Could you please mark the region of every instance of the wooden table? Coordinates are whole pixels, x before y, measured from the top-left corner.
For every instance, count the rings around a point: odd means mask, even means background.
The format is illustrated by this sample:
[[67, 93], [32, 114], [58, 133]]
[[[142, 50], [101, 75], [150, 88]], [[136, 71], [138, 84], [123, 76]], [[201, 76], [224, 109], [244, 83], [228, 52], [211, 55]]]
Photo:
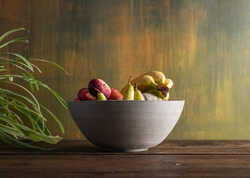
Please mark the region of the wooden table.
[[250, 141], [166, 141], [157, 147], [146, 152], [134, 153], [120, 153], [104, 152], [94, 147], [86, 141], [74, 140], [66, 140], [57, 145], [55, 150], [49, 152], [33, 151], [11, 148], [5, 145], [0, 145], [0, 178], [30, 178], [45, 177], [62, 178], [67, 177], [74, 178], [78, 177], [85, 178], [95, 177], [114, 178], [128, 178], [132, 177], [141, 178], [166, 177], [207, 177], [211, 176], [218, 177], [250, 177]]

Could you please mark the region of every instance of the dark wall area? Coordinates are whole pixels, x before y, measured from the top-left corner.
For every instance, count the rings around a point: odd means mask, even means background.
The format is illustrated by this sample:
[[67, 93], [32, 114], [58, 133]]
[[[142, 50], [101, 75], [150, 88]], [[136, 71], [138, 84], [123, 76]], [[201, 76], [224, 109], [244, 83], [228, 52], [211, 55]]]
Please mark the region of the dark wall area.
[[[164, 71], [168, 77], [174, 79], [175, 85], [171, 92], [171, 99], [186, 99], [186, 104], [182, 117], [168, 139], [250, 139], [250, 108], [250, 0], [132, 0], [44, 0], [40, 1], [24, 0], [0, 0], [0, 34], [12, 28], [23, 26], [30, 30], [30, 46], [25, 53], [30, 57], [38, 57], [55, 61], [64, 67], [70, 73], [68, 77], [53, 67], [43, 67], [44, 72], [41, 78], [68, 100], [72, 100], [76, 94], [79, 88], [86, 86], [89, 80], [95, 77], [103, 78], [116, 88], [120, 88], [127, 82], [129, 74], [134, 76], [154, 69]], [[82, 136], [67, 111], [63, 110], [48, 93], [41, 91], [41, 98], [59, 117], [65, 126], [67, 138], [81, 138]], [[55, 127], [53, 122], [50, 127]]]

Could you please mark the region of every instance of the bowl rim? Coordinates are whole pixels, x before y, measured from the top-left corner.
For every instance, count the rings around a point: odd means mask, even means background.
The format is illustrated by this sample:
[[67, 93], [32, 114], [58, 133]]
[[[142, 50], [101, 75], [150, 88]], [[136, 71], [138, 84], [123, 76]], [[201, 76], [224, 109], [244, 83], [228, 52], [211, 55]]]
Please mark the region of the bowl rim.
[[91, 103], [103, 103], [101, 102], [105, 103], [103, 102], [110, 103], [116, 102], [119, 103], [155, 103], [155, 102], [159, 103], [163, 103], [178, 102], [185, 102], [185, 100], [180, 99], [178, 100], [166, 100], [168, 101], [160, 100], [89, 100], [73, 101], [66, 101], [69, 103], [88, 103], [86, 102]]

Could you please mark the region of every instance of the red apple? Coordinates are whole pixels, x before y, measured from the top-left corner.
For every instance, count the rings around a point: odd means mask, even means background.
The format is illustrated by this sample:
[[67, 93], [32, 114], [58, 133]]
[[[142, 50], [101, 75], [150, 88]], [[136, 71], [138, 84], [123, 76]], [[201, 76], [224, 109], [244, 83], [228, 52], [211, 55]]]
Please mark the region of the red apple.
[[111, 89], [108, 84], [101, 79], [92, 79], [89, 83], [88, 87], [89, 91], [92, 95], [97, 96], [97, 92], [100, 92], [104, 94], [106, 98], [109, 98], [111, 93]]
[[111, 94], [109, 98], [107, 99], [112, 100], [122, 100], [123, 99], [123, 95], [116, 89], [115, 88], [111, 88]]
[[78, 98], [81, 100], [96, 100], [96, 97], [91, 94], [87, 88], [83, 88], [79, 90], [78, 94]]

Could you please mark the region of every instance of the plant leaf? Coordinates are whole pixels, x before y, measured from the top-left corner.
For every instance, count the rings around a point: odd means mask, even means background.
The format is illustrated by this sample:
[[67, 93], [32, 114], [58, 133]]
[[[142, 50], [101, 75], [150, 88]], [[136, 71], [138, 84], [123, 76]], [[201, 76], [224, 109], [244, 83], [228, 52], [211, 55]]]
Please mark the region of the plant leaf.
[[62, 71], [66, 74], [68, 75], [69, 73], [60, 65], [52, 61], [50, 61], [42, 59], [35, 58], [31, 58], [31, 60], [43, 62], [48, 63], [55, 66], [56, 67]]
[[10, 44], [14, 43], [19, 42], [27, 43], [27, 38], [25, 37], [19, 37], [14, 39], [13, 39], [6, 42], [1, 45], [0, 44], [0, 49], [5, 47]]
[[[2, 60], [9, 61], [5, 63], [1, 63], [4, 64], [11, 64], [9, 63], [13, 64], [17, 64], [16, 63], [26, 67], [28, 69], [32, 71], [33, 72], [35, 72], [31, 70], [29, 66], [25, 63], [23, 63], [19, 61], [12, 59], [10, 59], [6, 57], [1, 57], [0, 55], [0, 59]], [[41, 71], [39, 67], [31, 63], [30, 64], [39, 71], [40, 74], [41, 72]]]
[[[0, 43], [0, 64], [0, 83], [5, 85], [0, 85], [0, 140], [6, 143], [28, 148], [39, 149], [44, 149], [40, 147], [26, 142], [29, 141], [36, 142], [43, 142], [53, 144], [58, 143], [62, 138], [59, 136], [53, 136], [46, 124], [47, 118], [43, 117], [43, 112], [47, 112], [49, 117], [55, 120], [62, 133], [64, 133], [64, 129], [62, 124], [58, 118], [46, 107], [40, 104], [34, 93], [39, 90], [39, 87], [43, 87], [56, 97], [56, 98], [67, 110], [67, 105], [63, 98], [58, 95], [57, 92], [44, 83], [36, 79], [32, 74], [36, 71], [42, 73], [39, 67], [34, 64], [24, 56], [15, 52], [3, 53], [2, 54], [1, 49], [13, 43], [22, 42], [28, 42], [27, 37], [19, 37], [6, 40], [6, 42]], [[8, 36], [18, 31], [25, 30], [24, 28], [17, 28], [9, 31], [0, 36], [0, 42], [1, 42]], [[68, 73], [61, 66], [52, 61], [48, 61], [43, 59], [32, 59], [35, 61], [45, 62], [55, 66], [66, 73]], [[22, 90], [21, 93], [7, 89], [5, 84], [10, 84]], [[9, 69], [7, 65], [11, 65], [15, 70], [8, 71]], [[24, 84], [29, 84], [31, 88], [29, 88]], [[24, 95], [22, 91], [25, 91]]]
[[[16, 126], [18, 128], [28, 137], [33, 141], [38, 142], [42, 141], [47, 143], [54, 144], [58, 143], [62, 138], [58, 136], [47, 136], [43, 135], [38, 132], [35, 131], [31, 129], [30, 128], [18, 123], [13, 123], [15, 122], [11, 123]], [[8, 122], [10, 122], [12, 121], [7, 118], [4, 119], [8, 119]], [[1, 119], [3, 119], [2, 115], [0, 118]]]
[[43, 83], [40, 81], [38, 81], [38, 84], [43, 87], [49, 90], [57, 99], [62, 105], [65, 109], [69, 109], [68, 108], [66, 101], [60, 96], [52, 89], [47, 85]]
[[42, 105], [41, 104], [42, 109], [43, 109], [48, 113], [49, 113], [52, 118], [56, 121], [62, 133], [64, 134], [64, 128], [60, 120], [46, 107]]
[[26, 29], [22, 27], [21, 28], [13, 29], [6, 32], [0, 36], [0, 42], [5, 38], [11, 34], [19, 31], [23, 31]]
[[11, 135], [15, 137], [16, 138], [20, 137], [25, 138], [25, 135], [21, 132], [19, 132], [21, 131], [15, 128], [16, 127], [11, 127], [4, 125], [0, 123], [0, 130], [2, 130]]
[[25, 64], [26, 62], [26, 64], [32, 72], [33, 70], [34, 72], [33, 67], [30, 61], [23, 56], [19, 54], [15, 53], [9, 53], [11, 52], [7, 53], [15, 56], [22, 60]]
[[35, 103], [30, 99], [26, 97], [15, 92], [11, 91], [7, 89], [0, 88], [0, 92], [8, 93], [9, 94], [19, 97], [23, 99], [32, 105], [36, 107], [35, 108], [37, 107], [36, 103]]
[[46, 151], [51, 150], [46, 148], [45, 148], [29, 144], [16, 139], [6, 134], [0, 130], [0, 138], [2, 138], [1, 140], [6, 143], [9, 144], [14, 144], [12, 143], [16, 144], [16, 146], [28, 148], [33, 149], [37, 149], [42, 151]]

